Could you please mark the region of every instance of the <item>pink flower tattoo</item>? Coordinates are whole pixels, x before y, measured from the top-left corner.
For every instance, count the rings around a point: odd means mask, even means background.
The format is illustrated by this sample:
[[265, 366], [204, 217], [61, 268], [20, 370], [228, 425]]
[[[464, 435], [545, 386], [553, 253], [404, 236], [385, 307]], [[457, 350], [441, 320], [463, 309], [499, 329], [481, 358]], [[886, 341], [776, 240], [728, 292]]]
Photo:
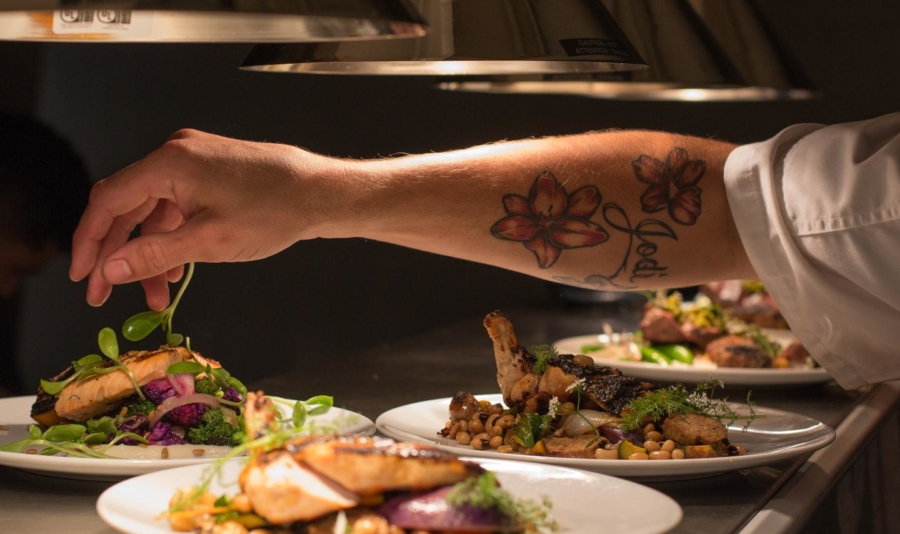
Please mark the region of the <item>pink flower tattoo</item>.
[[672, 220], [684, 225], [694, 225], [701, 212], [701, 189], [696, 185], [706, 171], [706, 162], [702, 160], [689, 160], [687, 151], [682, 148], [675, 148], [668, 153], [664, 162], [646, 155], [641, 155], [632, 162], [637, 179], [650, 185], [641, 197], [641, 204], [644, 212], [652, 213], [667, 208]]
[[514, 194], [507, 194], [502, 198], [507, 217], [496, 222], [490, 232], [499, 239], [523, 242], [525, 247], [536, 255], [540, 268], [550, 268], [560, 257], [562, 249], [568, 249], [593, 246], [604, 242], [610, 237], [603, 228], [589, 220], [601, 203], [602, 197], [596, 186], [585, 186], [575, 191], [570, 195], [551, 172], [545, 170], [537, 177], [532, 185], [528, 198]]

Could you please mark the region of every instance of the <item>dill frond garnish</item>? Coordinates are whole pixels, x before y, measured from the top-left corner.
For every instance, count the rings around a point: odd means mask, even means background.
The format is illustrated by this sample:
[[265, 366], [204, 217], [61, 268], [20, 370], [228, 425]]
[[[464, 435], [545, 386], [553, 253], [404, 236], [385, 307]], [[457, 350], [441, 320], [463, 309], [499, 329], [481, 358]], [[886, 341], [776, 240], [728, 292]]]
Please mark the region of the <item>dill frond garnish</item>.
[[558, 355], [556, 348], [550, 345], [535, 345], [531, 347], [531, 351], [534, 355], [536, 360], [533, 366], [533, 372], [536, 374], [543, 374], [546, 370], [550, 359]]
[[550, 518], [552, 503], [547, 496], [543, 496], [540, 503], [524, 499], [516, 499], [497, 483], [495, 473], [486, 472], [479, 476], [470, 478], [457, 484], [447, 495], [446, 499], [451, 505], [458, 506], [466, 505], [481, 509], [495, 509], [503, 515], [530, 528], [529, 531], [544, 532], [556, 532], [559, 528], [557, 522]]
[[629, 430], [640, 428], [643, 420], [659, 421], [670, 415], [687, 414], [699, 414], [717, 419], [727, 426], [738, 420], [746, 420], [745, 430], [753, 420], [766, 416], [756, 414], [748, 392], [747, 402], [750, 413], [746, 416], [733, 411], [722, 399], [712, 399], [715, 389], [723, 386], [719, 380], [699, 383], [694, 390], [690, 391], [680, 384], [649, 392], [631, 401], [622, 412], [622, 429]]

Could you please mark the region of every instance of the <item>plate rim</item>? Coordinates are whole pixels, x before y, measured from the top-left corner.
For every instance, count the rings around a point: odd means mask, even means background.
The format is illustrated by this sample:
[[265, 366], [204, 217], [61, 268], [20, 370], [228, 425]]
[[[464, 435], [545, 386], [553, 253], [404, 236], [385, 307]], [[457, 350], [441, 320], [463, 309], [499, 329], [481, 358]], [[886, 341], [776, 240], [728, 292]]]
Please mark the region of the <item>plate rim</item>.
[[[136, 476], [160, 470], [209, 463], [216, 458], [152, 459], [127, 459], [115, 458], [111, 459], [73, 458], [57, 456], [46, 456], [0, 451], [0, 465], [32, 472], [76, 478], [111, 478]], [[363, 414], [337, 407], [332, 408], [340, 411], [338, 415], [351, 415], [361, 418], [358, 424], [361, 428], [357, 433], [372, 435], [377, 431], [374, 422]], [[4, 411], [4, 404], [27, 403], [30, 407], [36, 396], [35, 395], [0, 398], [0, 422], [5, 424]], [[0, 443], [6, 443], [5, 436], [0, 436]], [[14, 425], [27, 424], [23, 422], [13, 422]]]
[[[199, 471], [203, 467], [195, 464], [176, 468], [167, 471], [166, 476], [157, 471], [147, 473], [121, 481], [104, 490], [98, 498], [95, 505], [96, 512], [107, 525], [117, 530], [136, 533], [147, 532], [159, 532], [159, 529], [146, 529], [147, 524], [130, 516], [111, 510], [110, 502], [115, 494], [127, 485], [140, 484], [145, 477], [167, 477], [177, 480], [180, 472]], [[680, 504], [670, 496], [656, 489], [637, 482], [606, 474], [564, 466], [549, 464], [536, 464], [542, 470], [550, 471], [549, 475], [555, 474], [576, 473], [581, 477], [588, 477], [600, 480], [614, 479], [617, 484], [622, 484], [654, 496], [662, 507], [668, 510], [667, 515], [657, 528], [646, 530], [637, 530], [636, 534], [647, 532], [667, 533], [680, 524], [684, 517], [684, 511]], [[505, 458], [489, 458], [460, 455], [461, 460], [474, 462], [480, 465], [484, 463], [506, 465], [510, 467], [522, 463]], [[117, 524], [115, 517], [123, 519], [126, 524]], [[228, 469], [235, 469], [237, 462], [229, 464]]]
[[[701, 381], [716, 377], [727, 384], [754, 386], [796, 385], [824, 383], [835, 379], [823, 368], [803, 369], [747, 369], [737, 368], [677, 366], [663, 367], [651, 363], [613, 360], [607, 361], [594, 359], [599, 364], [618, 368], [637, 378], [670, 382], [675, 381]], [[606, 334], [586, 334], [557, 339], [550, 344], [556, 348], [559, 344], [585, 344], [575, 340], [596, 340]]]
[[[754, 405], [758, 409], [805, 418], [821, 426], [824, 433], [807, 442], [776, 451], [733, 457], [703, 458], [669, 462], [628, 462], [621, 460], [566, 458], [505, 454], [489, 451], [467, 450], [465, 454], [477, 457], [506, 459], [567, 467], [575, 469], [602, 473], [618, 477], [635, 478], [671, 478], [701, 476], [719, 474], [737, 470], [764, 466], [780, 461], [796, 458], [828, 446], [836, 439], [836, 432], [830, 425], [807, 416], [783, 410]], [[392, 438], [434, 445], [442, 449], [459, 454], [460, 446], [447, 445], [437, 440], [417, 435], [389, 425], [385, 419], [400, 411], [416, 406], [425, 406], [442, 403], [448, 406], [452, 397], [420, 401], [396, 407], [381, 414], [376, 420], [376, 427], [379, 432]], [[502, 395], [498, 393], [475, 394], [476, 399], [502, 402]], [[681, 467], [690, 465], [691, 469]]]

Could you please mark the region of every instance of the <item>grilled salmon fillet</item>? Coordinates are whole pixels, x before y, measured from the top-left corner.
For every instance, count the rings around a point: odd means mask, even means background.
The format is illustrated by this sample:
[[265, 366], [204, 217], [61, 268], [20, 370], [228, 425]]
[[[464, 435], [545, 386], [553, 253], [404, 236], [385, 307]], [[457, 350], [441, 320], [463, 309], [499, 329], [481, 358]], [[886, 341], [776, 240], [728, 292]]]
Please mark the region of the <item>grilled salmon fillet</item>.
[[454, 484], [484, 471], [481, 467], [460, 460], [451, 454], [427, 445], [398, 442], [385, 438], [319, 436], [297, 439], [276, 450], [264, 452], [251, 459], [240, 478], [241, 488], [250, 500], [256, 512], [270, 522], [277, 523], [309, 520], [324, 514], [356, 506], [362, 497], [394, 490], [419, 490]]
[[[47, 427], [62, 421], [85, 421], [110, 411], [122, 400], [135, 394], [135, 389], [131, 380], [124, 372], [119, 371], [89, 377], [83, 380], [77, 380], [69, 384], [56, 396], [49, 395], [39, 388], [38, 397], [32, 408], [32, 418]], [[171, 347], [166, 345], [154, 351], [130, 351], [120, 356], [120, 361], [130, 369], [140, 386], [165, 377], [167, 368], [174, 363], [191, 359], [192, 355], [185, 347]], [[219, 367], [218, 362], [193, 355], [202, 365], [208, 363], [213, 367]], [[72, 371], [71, 367], [52, 380], [62, 380], [71, 375]], [[107, 367], [114, 365], [111, 360], [103, 365]]]

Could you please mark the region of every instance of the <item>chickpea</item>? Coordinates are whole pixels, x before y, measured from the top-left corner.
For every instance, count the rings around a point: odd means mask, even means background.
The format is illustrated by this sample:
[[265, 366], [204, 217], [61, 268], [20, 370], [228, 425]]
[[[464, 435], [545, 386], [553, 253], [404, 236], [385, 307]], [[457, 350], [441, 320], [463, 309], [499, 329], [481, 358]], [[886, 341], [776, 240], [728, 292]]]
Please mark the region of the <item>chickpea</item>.
[[642, 446], [650, 453], [655, 452], [660, 450], [660, 446], [658, 442], [650, 440], [644, 442]]
[[511, 428], [515, 425], [515, 417], [511, 415], [504, 415], [497, 420], [495, 424], [505, 430]]
[[646, 437], [647, 434], [656, 430], [655, 426], [651, 423], [650, 423], [643, 428], [643, 433]]
[[671, 458], [674, 460], [680, 460], [685, 458], [685, 455], [683, 450], [679, 449], [676, 449], [671, 452]]
[[492, 437], [502, 437], [505, 431], [505, 429], [497, 425], [494, 425], [491, 429], [489, 433]]
[[610, 449], [598, 448], [594, 454], [595, 459], [613, 460], [618, 459], [618, 451], [615, 449]]
[[485, 433], [480, 433], [472, 437], [471, 441], [471, 445], [473, 449], [480, 450], [484, 449], [488, 445], [490, 441], [490, 436]]
[[646, 434], [645, 435], [645, 436], [647, 440], [655, 441], [657, 442], [662, 441], [663, 437], [662, 434], [656, 431], [652, 431]]
[[233, 499], [232, 503], [236, 510], [242, 513], [248, 513], [252, 511], [252, 507], [249, 499], [246, 494], [238, 494]]
[[485, 428], [483, 423], [478, 419], [473, 419], [469, 425], [469, 432], [473, 434], [479, 434], [484, 432]]
[[489, 444], [492, 449], [498, 449], [503, 443], [502, 437], [498, 436], [493, 436], [490, 440]]
[[649, 456], [649, 460], [667, 460], [671, 458], [671, 454], [666, 451], [658, 450], [660, 451], [651, 452]]
[[666, 440], [661, 447], [661, 450], [671, 453], [672, 453], [675, 448], [675, 444], [674, 441], [670, 440]]
[[501, 446], [497, 448], [497, 452], [500, 453], [504, 453], [504, 454], [513, 452], [513, 447], [508, 445], [501, 445]]
[[628, 460], [648, 460], [649, 458], [647, 454], [645, 453], [636, 452], [629, 455]]
[[467, 432], [458, 432], [456, 436], [456, 440], [462, 445], [467, 445], [470, 443], [471, 439], [471, 435]]

